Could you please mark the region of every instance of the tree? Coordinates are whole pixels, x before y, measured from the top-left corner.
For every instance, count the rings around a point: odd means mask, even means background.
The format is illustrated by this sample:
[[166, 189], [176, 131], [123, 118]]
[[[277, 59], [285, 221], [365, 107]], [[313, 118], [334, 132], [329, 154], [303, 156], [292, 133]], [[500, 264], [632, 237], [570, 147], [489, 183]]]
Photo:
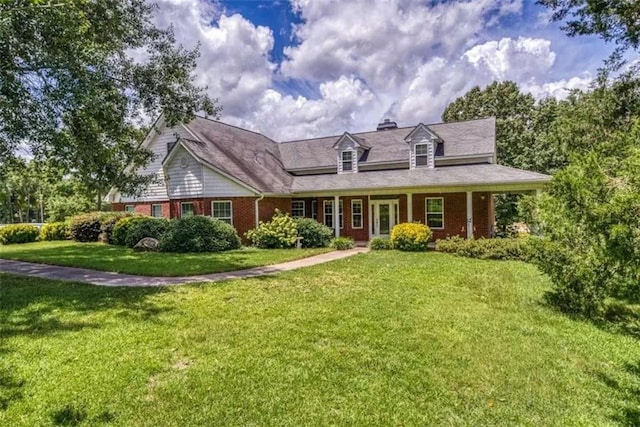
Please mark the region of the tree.
[[555, 22], [566, 22], [562, 28], [569, 36], [588, 35], [598, 35], [607, 42], [614, 42], [617, 46], [612, 57], [619, 59], [624, 51], [631, 49], [637, 50], [640, 46], [640, 3], [632, 0], [538, 0], [537, 3], [547, 7], [554, 11], [551, 20]]
[[[494, 82], [482, 90], [478, 85], [448, 105], [442, 115], [443, 121], [448, 122], [483, 118], [491, 116], [496, 117], [496, 141], [498, 157], [498, 163], [503, 165], [545, 172], [544, 167], [537, 164], [534, 160], [542, 157], [533, 156], [534, 134], [531, 128], [537, 116], [534, 98], [529, 94], [522, 93], [515, 82], [508, 81], [503, 82]], [[496, 221], [499, 233], [506, 233], [507, 227], [518, 219], [517, 202], [519, 198], [515, 195], [498, 195], [496, 199]]]
[[549, 300], [564, 311], [593, 317], [602, 314], [606, 297], [623, 297], [635, 302], [640, 301], [640, 149], [636, 146], [640, 133], [640, 119], [636, 119], [630, 131], [619, 131], [611, 135], [610, 143], [618, 148], [614, 156], [604, 157], [593, 152], [575, 157], [569, 166], [555, 175], [548, 193], [537, 202], [538, 217], [544, 228], [544, 238], [535, 242], [538, 248], [536, 257], [540, 268], [550, 276], [555, 289], [549, 294]]
[[81, 178], [86, 187], [95, 191], [96, 200], [100, 199], [105, 189], [113, 185], [133, 194], [152, 178], [136, 176], [135, 170], [150, 160], [152, 154], [141, 149], [139, 135], [135, 127], [146, 117], [156, 117], [162, 112], [168, 125], [189, 120], [198, 110], [215, 115], [220, 110], [215, 101], [204, 95], [202, 89], [194, 85], [192, 73], [195, 68], [198, 52], [176, 47], [172, 29], [157, 29], [151, 22], [153, 7], [143, 0], [0, 0], [0, 161], [11, 158], [20, 144], [26, 144], [37, 158], [55, 159], [60, 165]]

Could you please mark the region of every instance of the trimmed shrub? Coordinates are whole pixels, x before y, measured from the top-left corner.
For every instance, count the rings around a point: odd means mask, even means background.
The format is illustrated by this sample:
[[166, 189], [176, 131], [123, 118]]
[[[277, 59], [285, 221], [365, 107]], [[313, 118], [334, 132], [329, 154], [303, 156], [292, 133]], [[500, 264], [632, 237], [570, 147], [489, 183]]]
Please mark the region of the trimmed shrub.
[[333, 236], [333, 230], [326, 226], [311, 218], [296, 218], [294, 220], [297, 230], [297, 236], [302, 238], [301, 244], [303, 248], [327, 247], [330, 243]]
[[189, 216], [175, 221], [164, 235], [160, 241], [159, 249], [163, 252], [219, 252], [239, 248], [241, 243], [240, 239], [235, 229], [230, 225], [222, 221], [203, 216]]
[[354, 247], [354, 240], [350, 238], [346, 237], [338, 237], [331, 240], [330, 247], [335, 249], [338, 250], [346, 250], [350, 249]]
[[251, 241], [254, 246], [261, 248], [291, 248], [295, 246], [298, 233], [296, 223], [292, 217], [276, 209], [275, 213], [271, 221], [267, 222], [260, 222], [259, 226], [247, 232], [245, 236]]
[[369, 248], [372, 250], [389, 250], [393, 249], [393, 245], [392, 241], [388, 238], [378, 237], [374, 237], [376, 238], [371, 239], [369, 243]]
[[39, 230], [36, 226], [29, 224], [14, 224], [0, 227], [0, 243], [4, 245], [34, 242], [37, 240], [39, 234]]
[[397, 225], [392, 229], [391, 240], [394, 249], [397, 249], [403, 251], [426, 251], [429, 240], [432, 236], [432, 232], [429, 227], [423, 224], [415, 223], [402, 223]]
[[170, 220], [162, 218], [142, 217], [142, 220], [133, 222], [131, 227], [128, 227], [125, 239], [125, 246], [132, 248], [141, 240], [146, 237], [151, 237], [160, 241], [164, 235], [169, 229], [171, 226]]
[[489, 239], [481, 238], [476, 240], [472, 239], [465, 239], [458, 236], [454, 236], [446, 239], [441, 239], [436, 242], [436, 251], [449, 253], [472, 258], [502, 260], [521, 260], [526, 261], [530, 259], [531, 252], [528, 238], [497, 238]]
[[133, 214], [129, 212], [110, 212], [102, 215], [101, 218], [101, 233], [99, 237], [100, 241], [110, 244], [114, 244], [113, 237], [113, 231], [116, 224], [121, 220], [128, 217], [132, 216]]
[[125, 246], [127, 241], [127, 237], [131, 228], [136, 224], [150, 218], [151, 217], [140, 215], [132, 215], [119, 219], [114, 225], [111, 235], [111, 243], [115, 245]]
[[101, 222], [104, 212], [92, 212], [89, 213], [78, 215], [71, 218], [70, 223], [70, 231], [72, 239], [79, 242], [98, 242], [101, 231]]
[[40, 230], [39, 235], [39, 241], [54, 241], [67, 240], [71, 239], [70, 226], [69, 222], [63, 221], [58, 222], [52, 222], [44, 224]]

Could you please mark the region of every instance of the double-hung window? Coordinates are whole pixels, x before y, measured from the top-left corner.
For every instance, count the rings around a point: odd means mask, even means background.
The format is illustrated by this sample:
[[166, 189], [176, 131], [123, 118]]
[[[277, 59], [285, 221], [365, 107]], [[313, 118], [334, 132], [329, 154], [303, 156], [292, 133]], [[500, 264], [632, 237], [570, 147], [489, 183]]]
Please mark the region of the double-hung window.
[[341, 155], [342, 165], [342, 171], [345, 172], [349, 172], [353, 171], [353, 151], [349, 150], [345, 150], [347, 151], [342, 151]]
[[415, 144], [415, 156], [416, 166], [427, 166], [429, 161], [429, 144], [425, 143]]
[[195, 211], [194, 204], [190, 202], [184, 202], [186, 203], [181, 203], [181, 218], [195, 215]]
[[133, 205], [125, 205], [125, 212], [132, 213], [135, 211], [135, 206]]
[[[334, 212], [333, 206], [334, 204], [332, 200], [325, 200], [323, 203], [323, 211], [324, 213], [323, 218], [323, 222], [327, 227], [333, 228], [333, 224]], [[343, 229], [343, 202], [344, 201], [340, 200], [339, 205], [339, 227]]]
[[295, 218], [304, 218], [305, 216], [305, 201], [301, 200], [294, 200], [291, 204], [291, 216]]
[[430, 228], [435, 229], [444, 229], [444, 200], [441, 196], [437, 198], [426, 198], [426, 223]]
[[363, 220], [362, 222], [363, 214], [363, 205], [362, 200], [358, 199], [351, 200], [352, 229], [359, 229], [363, 227]]
[[232, 205], [232, 201], [212, 201], [211, 209], [212, 217], [219, 220], [223, 221], [229, 224], [233, 224]]
[[311, 203], [311, 217], [315, 220], [317, 220], [317, 202], [316, 200], [312, 200]]
[[157, 218], [161, 218], [163, 217], [162, 212], [162, 205], [160, 204], [152, 204], [151, 209], [151, 216]]

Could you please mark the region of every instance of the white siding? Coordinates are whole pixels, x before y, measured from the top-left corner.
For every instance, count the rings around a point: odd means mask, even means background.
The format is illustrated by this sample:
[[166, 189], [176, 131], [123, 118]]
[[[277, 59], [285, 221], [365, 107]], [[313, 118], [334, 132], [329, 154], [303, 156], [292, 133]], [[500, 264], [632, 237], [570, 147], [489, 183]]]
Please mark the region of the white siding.
[[[181, 146], [176, 149], [169, 164], [167, 165], [169, 198], [182, 198], [201, 197], [203, 194], [203, 166]], [[187, 162], [185, 167], [183, 162]]]
[[417, 166], [416, 162], [415, 149], [415, 144], [419, 144], [428, 143], [428, 165], [425, 167], [431, 168], [435, 167], [435, 142], [431, 134], [423, 129], [419, 129], [411, 138], [410, 145], [410, 169], [415, 169]]
[[159, 201], [168, 199], [162, 168], [162, 162], [167, 154], [167, 144], [176, 141], [177, 135], [181, 137], [192, 138], [183, 126], [177, 126], [172, 128], [163, 128], [153, 139], [148, 147], [155, 155], [155, 159], [145, 168], [137, 172], [141, 175], [155, 175], [157, 178], [157, 182], [150, 184], [144, 194], [139, 198], [130, 197], [121, 195], [120, 201], [124, 203], [138, 201]]
[[255, 194], [245, 187], [214, 171], [205, 166], [203, 170], [204, 193], [203, 197], [231, 197], [252, 196]]

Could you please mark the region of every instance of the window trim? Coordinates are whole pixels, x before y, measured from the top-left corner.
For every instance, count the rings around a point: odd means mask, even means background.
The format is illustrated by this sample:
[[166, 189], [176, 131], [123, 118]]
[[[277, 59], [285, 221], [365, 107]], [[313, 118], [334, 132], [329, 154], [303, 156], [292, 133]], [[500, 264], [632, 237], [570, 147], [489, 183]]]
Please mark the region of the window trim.
[[[333, 229], [334, 223], [334, 216], [333, 218], [334, 213], [333, 204], [333, 200], [323, 200], [323, 223], [324, 225]], [[327, 218], [327, 212], [326, 208], [327, 204], [331, 206], [331, 224], [327, 226], [326, 216]]]
[[127, 204], [129, 205], [124, 205], [124, 211], [128, 213], [134, 213], [135, 211], [135, 205]]
[[[323, 224], [333, 229], [333, 215], [335, 214], [335, 210], [333, 206], [334, 204], [334, 200], [323, 200]], [[344, 229], [344, 207], [343, 200], [340, 200], [339, 203], [338, 215], [339, 229]], [[326, 208], [327, 204], [331, 206], [331, 212], [332, 218], [331, 225], [327, 225], [326, 220], [327, 213], [326, 212]]]
[[[152, 204], [151, 207], [151, 216], [155, 218], [163, 218], [162, 211], [162, 204]], [[154, 216], [154, 207], [160, 207], [160, 216]]]
[[[212, 200], [211, 203], [211, 216], [213, 219], [217, 219], [223, 221], [227, 219], [229, 219], [230, 223], [228, 224], [233, 225], [233, 201], [231, 200]], [[219, 218], [214, 217], [214, 203], [228, 203], [230, 210], [229, 208], [230, 217], [217, 217]]]
[[[291, 216], [294, 218], [305, 218], [306, 216], [306, 205], [305, 200], [292, 200], [291, 203]], [[302, 203], [302, 215], [294, 215], [294, 206], [293, 208], [294, 203]]]
[[182, 218], [186, 217], [184, 214], [184, 205], [192, 205], [193, 209], [193, 213], [194, 217], [196, 215], [195, 210], [195, 204], [192, 202], [181, 202], [180, 207], [180, 218]]
[[[432, 142], [428, 142], [424, 141], [426, 142], [419, 142], [414, 144], [414, 150], [415, 166], [416, 168], [421, 167], [428, 167], [429, 163], [429, 146]], [[417, 151], [418, 146], [422, 146], [426, 147], [427, 151], [425, 154], [418, 154]], [[419, 156], [421, 159], [422, 157], [426, 158], [426, 164], [418, 164], [418, 160]]]
[[[352, 199], [351, 202], [351, 223], [352, 229], [363, 229], [364, 227], [364, 211], [363, 213], [364, 207], [363, 200], [361, 199]], [[359, 202], [360, 206], [360, 213], [358, 214], [360, 217], [360, 226], [358, 227], [357, 228], [354, 224], [354, 204], [355, 202]]]
[[[425, 224], [430, 228], [434, 230], [444, 230], [445, 226], [445, 210], [444, 197], [425, 197]], [[430, 226], [428, 220], [428, 215], [431, 214], [440, 214], [442, 218], [442, 227], [434, 227]], [[441, 212], [429, 212], [428, 207], [428, 200], [441, 200]]]
[[[354, 163], [354, 156], [353, 150], [348, 149], [350, 150], [342, 150], [340, 155], [341, 167], [342, 172], [349, 173], [355, 172]], [[344, 167], [345, 161], [344, 157], [345, 153], [348, 153], [350, 158], [346, 163], [350, 163], [351, 167], [347, 170], [346, 171]]]

